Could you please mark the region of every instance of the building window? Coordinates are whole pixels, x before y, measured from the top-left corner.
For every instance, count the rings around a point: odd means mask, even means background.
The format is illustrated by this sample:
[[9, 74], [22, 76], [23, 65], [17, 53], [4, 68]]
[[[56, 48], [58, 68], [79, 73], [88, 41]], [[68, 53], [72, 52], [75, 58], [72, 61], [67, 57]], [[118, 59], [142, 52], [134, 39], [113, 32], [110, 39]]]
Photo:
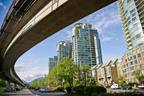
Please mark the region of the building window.
[[131, 21], [127, 21], [129, 22], [126, 24], [130, 25]]
[[138, 23], [133, 23], [133, 27], [136, 29], [138, 29]]
[[135, 38], [135, 37], [133, 37], [132, 39], [134, 42]]
[[135, 12], [131, 14], [133, 18], [135, 15], [136, 17], [136, 13]]
[[130, 64], [133, 65], [133, 62], [131, 60]]
[[132, 60], [132, 56], [131, 55], [130, 60]]
[[130, 19], [130, 17], [128, 17], [127, 20], [128, 22]]
[[128, 12], [128, 10], [126, 10], [124, 14], [126, 15]]
[[132, 59], [131, 55], [129, 58], [128, 56], [128, 60], [131, 61]]
[[133, 9], [129, 12], [131, 13], [135, 12], [135, 9]]
[[137, 54], [139, 58], [140, 56], [141, 58], [141, 54], [140, 53]]
[[136, 17], [134, 17], [133, 16], [132, 21], [135, 21], [136, 19]]
[[134, 63], [137, 64], [137, 60], [135, 60]]
[[136, 39], [138, 39], [142, 36], [141, 35], [140, 33], [136, 35]]
[[136, 55], [134, 55], [133, 58], [136, 59]]

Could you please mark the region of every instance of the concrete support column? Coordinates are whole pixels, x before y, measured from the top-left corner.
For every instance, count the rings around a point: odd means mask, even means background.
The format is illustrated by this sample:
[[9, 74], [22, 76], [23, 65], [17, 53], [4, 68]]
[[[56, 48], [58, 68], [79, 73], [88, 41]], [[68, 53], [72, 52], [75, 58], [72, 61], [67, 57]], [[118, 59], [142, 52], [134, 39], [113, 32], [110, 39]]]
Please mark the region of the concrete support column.
[[10, 82], [9, 81], [5, 81], [6, 85], [6, 91], [11, 91]]
[[16, 91], [16, 89], [15, 84], [9, 81], [6, 81], [6, 91], [11, 91], [9, 92]]

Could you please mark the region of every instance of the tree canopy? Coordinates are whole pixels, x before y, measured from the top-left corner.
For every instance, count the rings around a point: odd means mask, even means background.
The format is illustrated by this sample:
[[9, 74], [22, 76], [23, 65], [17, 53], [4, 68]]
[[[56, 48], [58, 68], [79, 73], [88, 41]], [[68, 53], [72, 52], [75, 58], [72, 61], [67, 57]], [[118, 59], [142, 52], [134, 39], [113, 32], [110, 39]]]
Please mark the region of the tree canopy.
[[34, 81], [31, 85], [34, 87], [38, 88], [40, 86], [47, 87], [49, 84], [49, 87], [54, 87], [59, 86], [66, 87], [70, 87], [82, 85], [86, 86], [89, 82], [94, 80], [90, 79], [91, 76], [90, 75], [90, 69], [91, 67], [87, 64], [79, 65], [81, 64], [75, 64], [72, 59], [65, 57], [67, 58], [63, 58], [60, 63], [55, 66], [43, 80]]

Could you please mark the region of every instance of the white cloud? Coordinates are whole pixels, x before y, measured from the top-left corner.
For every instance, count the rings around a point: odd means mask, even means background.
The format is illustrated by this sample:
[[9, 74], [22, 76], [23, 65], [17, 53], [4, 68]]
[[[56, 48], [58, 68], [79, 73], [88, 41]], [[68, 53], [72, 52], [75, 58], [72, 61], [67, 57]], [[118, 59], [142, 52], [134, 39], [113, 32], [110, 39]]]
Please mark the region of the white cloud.
[[94, 28], [95, 28], [99, 31], [98, 32], [102, 33], [100, 32], [104, 32], [104, 30], [111, 26], [116, 25], [114, 24], [119, 24], [120, 23], [120, 19], [119, 15], [115, 12], [107, 12], [103, 11], [103, 12], [94, 13], [87, 17], [79, 21], [81, 22], [88, 23], [92, 24]]
[[36, 66], [33, 65], [35, 64], [36, 65], [36, 63], [40, 63], [40, 60], [36, 60], [38, 59], [34, 60], [30, 60], [27, 62], [25, 62], [21, 60], [19, 62], [15, 67], [15, 69], [19, 77], [23, 80], [27, 82], [29, 82], [35, 79], [43, 76], [48, 73], [47, 70], [47, 68], [40, 67], [43, 65]]
[[113, 40], [118, 41], [119, 39], [118, 40], [116, 32], [111, 32], [109, 35], [107, 32], [107, 34], [103, 32], [103, 33], [100, 34], [100, 38], [101, 42], [104, 42], [102, 43], [107, 42], [105, 43], [110, 42]]
[[116, 41], [117, 37], [116, 33], [109, 31], [109, 27], [110, 29], [112, 25], [113, 27], [121, 24], [120, 19], [120, 17], [116, 8], [117, 8], [116, 5], [116, 3], [114, 3], [112, 4], [106, 8], [98, 11], [94, 13], [93, 13], [90, 15], [78, 21], [79, 22], [85, 23], [92, 24], [92, 27], [98, 30], [100, 37], [102, 37], [101, 40], [102, 42], [106, 42], [111, 41], [115, 39]]
[[[58, 32], [63, 33], [64, 33], [64, 35], [62, 39], [65, 40], [71, 40], [72, 32], [71, 33], [72, 29], [76, 23], [83, 23], [92, 24], [92, 26], [93, 28], [98, 30], [100, 37], [103, 37], [102, 40], [104, 42], [110, 41], [117, 38], [115, 37], [117, 36], [114, 32], [110, 33], [112, 32], [108, 31], [111, 26], [113, 26], [117, 25], [121, 23], [120, 21], [120, 17], [117, 11], [116, 7], [116, 3], [114, 3], [112, 4], [106, 8], [105, 8], [101, 10], [99, 10], [79, 20], [63, 29]], [[109, 34], [111, 35], [108, 35]], [[104, 36], [101, 36], [102, 35]]]
[[115, 33], [114, 32], [109, 34], [112, 34], [112, 36], [108, 36], [104, 33], [108, 32], [104, 30], [106, 30], [110, 27], [115, 25], [120, 24], [120, 20], [119, 15], [114, 12], [106, 13], [108, 12], [102, 12], [98, 14], [99, 13], [96, 13], [92, 14], [87, 17], [82, 19], [62, 30], [61, 31], [61, 32], [65, 32], [66, 37], [65, 35], [64, 38], [65, 39], [71, 39], [72, 34], [71, 31], [74, 26], [74, 24], [81, 22], [81, 23], [85, 23], [92, 24], [92, 26], [93, 28], [98, 30], [99, 34], [102, 35], [102, 41], [105, 42], [110, 41], [115, 38], [112, 37], [116, 37]]
[[101, 41], [104, 42], [108, 42], [112, 40], [113, 40], [113, 38], [109, 36], [110, 37], [106, 36], [102, 38]]
[[[114, 3], [112, 4], [106, 8], [102, 10], [100, 10], [89, 15], [78, 21], [73, 24], [72, 24], [63, 30], [61, 30], [66, 32], [66, 36], [63, 38], [71, 38], [71, 31], [74, 26], [74, 24], [81, 22], [81, 23], [85, 23], [92, 24], [92, 26], [93, 28], [98, 30], [99, 34], [102, 38], [102, 41], [105, 42], [110, 41], [117, 38], [116, 37], [116, 36], [114, 32], [112, 34], [110, 31], [106, 31], [112, 26], [113, 26], [117, 25], [121, 23], [120, 21], [120, 17], [117, 11], [117, 10], [112, 9], [117, 7], [113, 7], [117, 5]], [[69, 29], [70, 31], [70, 32], [68, 31]], [[108, 35], [109, 34], [111, 35]]]
[[6, 7], [1, 1], [0, 3], [0, 7], [3, 7], [1, 8], [6, 9]]

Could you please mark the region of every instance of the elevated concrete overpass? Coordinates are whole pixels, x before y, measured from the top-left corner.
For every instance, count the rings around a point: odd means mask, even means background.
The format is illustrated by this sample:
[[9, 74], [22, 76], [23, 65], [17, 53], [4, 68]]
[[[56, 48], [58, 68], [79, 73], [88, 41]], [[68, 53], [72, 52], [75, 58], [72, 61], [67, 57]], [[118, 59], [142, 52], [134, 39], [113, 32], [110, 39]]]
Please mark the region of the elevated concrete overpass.
[[14, 65], [16, 61], [21, 55], [34, 46], [43, 40], [65, 27], [74, 22], [90, 14], [91, 13], [96, 11], [116, 1], [117, 0], [18, 0], [14, 1], [8, 13], [1, 29], [0, 38], [0, 74], [1, 78], [3, 78], [19, 84], [20, 84], [24, 85], [20, 78], [16, 74], [14, 69]]

